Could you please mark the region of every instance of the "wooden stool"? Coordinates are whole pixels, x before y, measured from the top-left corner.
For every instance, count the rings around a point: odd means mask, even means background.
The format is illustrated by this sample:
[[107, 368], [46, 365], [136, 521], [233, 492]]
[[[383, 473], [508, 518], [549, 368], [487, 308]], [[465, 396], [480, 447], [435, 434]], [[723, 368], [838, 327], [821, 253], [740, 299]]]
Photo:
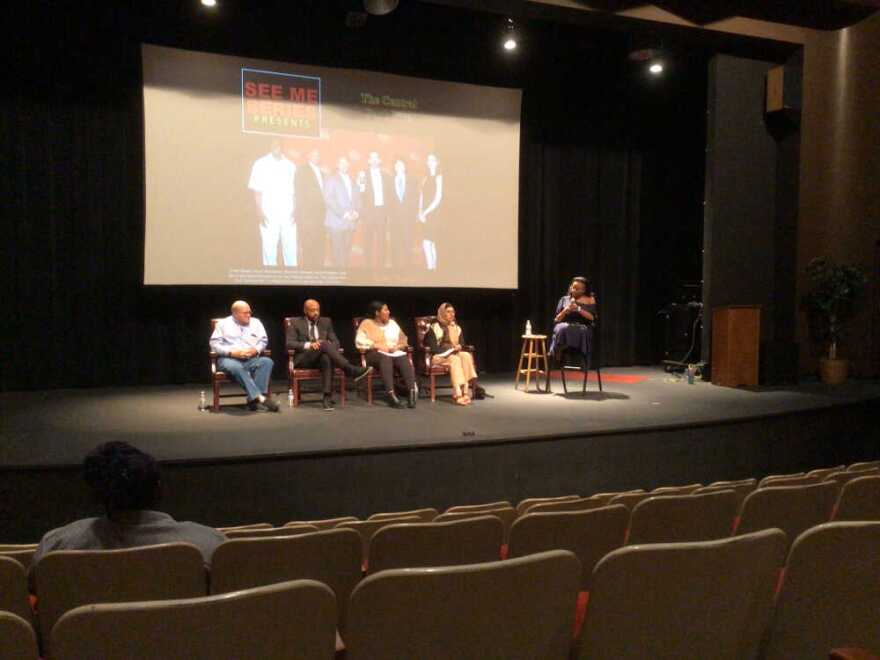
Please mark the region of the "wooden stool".
[[[522, 335], [523, 342], [515, 380], [515, 389], [518, 389], [521, 374], [525, 374], [525, 392], [529, 390], [531, 375], [535, 373], [535, 383], [537, 392], [550, 392], [550, 372], [546, 345], [547, 335], [528, 334], [530, 335]], [[542, 390], [539, 379], [543, 375], [546, 380]]]

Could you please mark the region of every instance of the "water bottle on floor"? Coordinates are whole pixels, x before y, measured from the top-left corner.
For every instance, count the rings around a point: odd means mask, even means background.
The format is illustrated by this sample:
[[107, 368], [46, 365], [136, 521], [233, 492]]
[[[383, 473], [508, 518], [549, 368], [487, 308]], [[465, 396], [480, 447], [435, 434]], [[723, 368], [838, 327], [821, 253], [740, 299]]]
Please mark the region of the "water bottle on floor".
[[200, 412], [204, 412], [208, 410], [205, 391], [201, 391], [200, 396], [198, 409]]
[[294, 404], [294, 396], [292, 388], [288, 391], [287, 399], [289, 408], [292, 408]]

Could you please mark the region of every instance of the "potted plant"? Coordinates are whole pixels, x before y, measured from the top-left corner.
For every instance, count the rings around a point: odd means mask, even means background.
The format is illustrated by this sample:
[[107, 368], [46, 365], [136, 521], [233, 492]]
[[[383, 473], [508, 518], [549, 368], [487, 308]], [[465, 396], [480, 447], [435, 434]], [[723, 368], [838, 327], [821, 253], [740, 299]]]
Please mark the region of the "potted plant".
[[844, 264], [837, 264], [828, 257], [817, 257], [810, 262], [806, 270], [809, 280], [809, 290], [804, 300], [809, 314], [810, 326], [813, 336], [828, 347], [826, 356], [820, 359], [820, 375], [823, 382], [830, 384], [838, 384], [847, 380], [848, 360], [838, 358], [838, 344], [848, 323], [857, 311], [856, 303], [864, 295], [868, 279], [860, 267]]

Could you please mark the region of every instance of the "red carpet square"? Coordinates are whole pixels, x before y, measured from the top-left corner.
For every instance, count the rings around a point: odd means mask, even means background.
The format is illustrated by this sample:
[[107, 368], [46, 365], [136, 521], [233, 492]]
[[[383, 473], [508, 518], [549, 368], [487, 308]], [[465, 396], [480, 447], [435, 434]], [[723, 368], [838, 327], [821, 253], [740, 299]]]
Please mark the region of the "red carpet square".
[[[603, 373], [602, 378], [603, 382], [616, 383], [636, 384], [647, 380], [648, 376], [638, 375], [626, 375], [607, 373]], [[579, 382], [583, 379], [583, 374], [579, 371], [569, 371], [566, 376], [567, 380]], [[596, 382], [597, 378], [595, 370], [588, 373], [588, 382]], [[561, 378], [560, 372], [557, 369], [551, 372], [551, 378]]]

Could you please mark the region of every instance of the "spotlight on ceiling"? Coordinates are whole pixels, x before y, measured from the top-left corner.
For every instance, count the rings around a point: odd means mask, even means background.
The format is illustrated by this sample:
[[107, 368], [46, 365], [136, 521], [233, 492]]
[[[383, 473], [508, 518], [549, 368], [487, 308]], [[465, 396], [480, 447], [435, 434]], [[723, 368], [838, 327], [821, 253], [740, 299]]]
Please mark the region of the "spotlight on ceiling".
[[385, 15], [390, 13], [396, 9], [399, 3], [399, 0], [363, 0], [363, 5], [366, 12], [372, 15]]
[[505, 27], [502, 38], [502, 45], [505, 50], [510, 52], [516, 50], [518, 43], [516, 31], [513, 19], [509, 18], [506, 21]]
[[217, 3], [217, 0], [201, 0], [201, 4], [204, 6], [209, 7], [215, 7]]
[[649, 65], [648, 69], [651, 74], [655, 75], [659, 75], [664, 71], [664, 67], [662, 63], [656, 61]]

